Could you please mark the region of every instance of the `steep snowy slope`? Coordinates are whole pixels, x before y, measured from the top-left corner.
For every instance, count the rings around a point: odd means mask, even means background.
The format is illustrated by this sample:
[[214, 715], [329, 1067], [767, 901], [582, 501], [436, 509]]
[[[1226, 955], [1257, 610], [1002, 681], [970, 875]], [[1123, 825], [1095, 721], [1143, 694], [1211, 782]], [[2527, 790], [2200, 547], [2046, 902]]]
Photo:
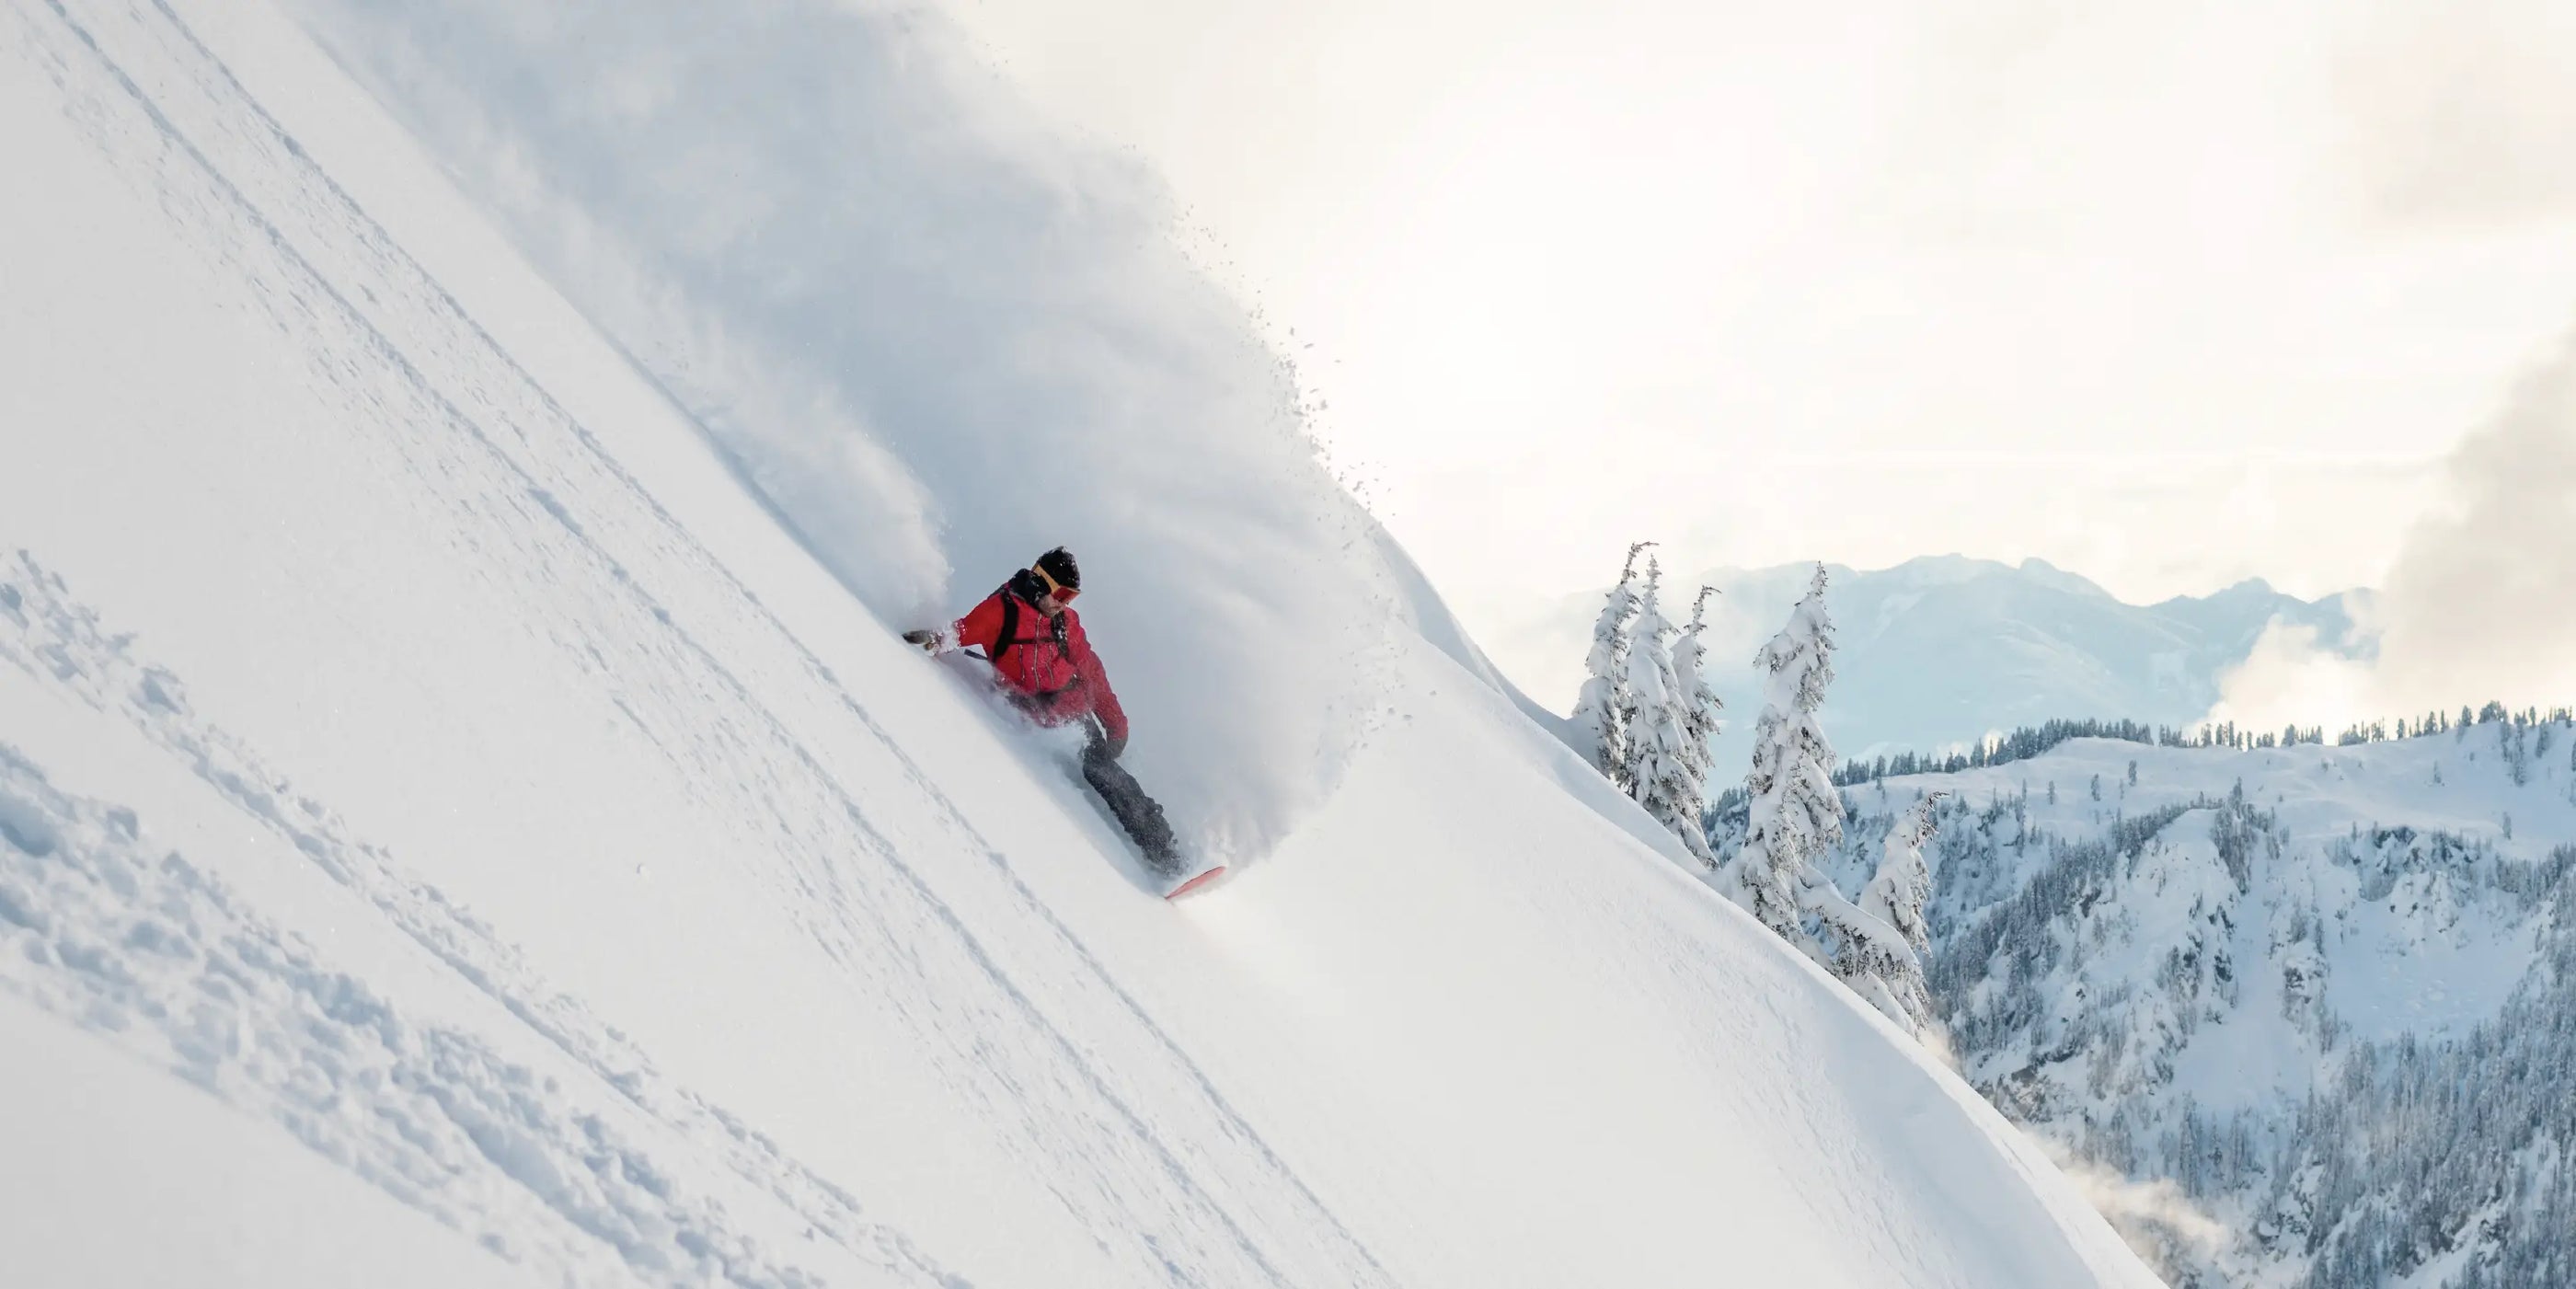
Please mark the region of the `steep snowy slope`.
[[[656, 288], [667, 332], [594, 331], [380, 111], [272, 9], [235, 0], [44, 0], [0, 6], [0, 169], [42, 199], [0, 203], [0, 933], [0, 1242], [43, 1282], [1051, 1285], [2153, 1284], [2057, 1173], [1970, 1092], [1647, 844], [1654, 834], [1465, 662], [1359, 516], [1306, 465], [1245, 374], [1241, 322], [1207, 312], [1104, 314], [1113, 286], [1058, 281], [1053, 251], [1016, 263], [1018, 297], [1058, 307], [1001, 357], [954, 331], [954, 388], [905, 323], [856, 294], [810, 386], [770, 404], [696, 409], [667, 370], [691, 333], [753, 373], [794, 366], [685, 281]], [[1234, 884], [1180, 907], [1154, 899], [1053, 748], [893, 633], [990, 579], [1049, 533], [1049, 484], [1091, 566], [1098, 637], [1140, 717], [1137, 762], [1206, 843], [1252, 861]], [[866, 51], [900, 80], [934, 59], [915, 18], [777, 3], [753, 7], [768, 46]], [[989, 194], [892, 175], [907, 219], [841, 228], [934, 283], [958, 265], [936, 234]], [[1082, 433], [974, 412], [1078, 368]], [[640, 19], [617, 67], [638, 75], [720, 43]], [[949, 118], [898, 94], [851, 119], [935, 138]], [[697, 197], [804, 211], [799, 193], [752, 187]], [[1225, 324], [1213, 359], [1166, 327]], [[652, 101], [652, 84], [585, 81], [616, 102]]]
[[[2085, 1159], [2136, 1180], [2122, 1224], [2179, 1284], [2310, 1284], [2318, 1289], [2567, 1283], [2576, 1271], [2576, 1180], [2563, 1163], [2576, 1148], [2576, 1108], [2565, 1093], [2576, 1047], [2576, 725], [2502, 717], [2399, 741], [2238, 751], [2078, 739], [2033, 759], [1958, 774], [1898, 777], [1848, 790], [1859, 840], [1883, 836], [1889, 815], [1928, 791], [1951, 791], [1937, 848], [1934, 985], [1966, 1072], [2004, 1108]], [[1844, 881], [1875, 856], [1850, 854]]]

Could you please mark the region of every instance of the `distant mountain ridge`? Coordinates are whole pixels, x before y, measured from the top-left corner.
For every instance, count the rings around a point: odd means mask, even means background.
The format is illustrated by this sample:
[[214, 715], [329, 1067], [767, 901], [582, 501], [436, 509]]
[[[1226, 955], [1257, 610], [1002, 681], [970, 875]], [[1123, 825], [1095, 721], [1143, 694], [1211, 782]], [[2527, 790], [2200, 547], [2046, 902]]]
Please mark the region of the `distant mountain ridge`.
[[[2314, 629], [2320, 645], [2357, 656], [2373, 647], [2355, 622], [2367, 590], [2302, 601], [2254, 578], [2206, 595], [2135, 606], [2080, 575], [2033, 558], [2016, 565], [1953, 554], [1921, 557], [1881, 571], [1829, 564], [1828, 604], [1838, 627], [1837, 675], [1822, 720], [1840, 755], [1859, 758], [1901, 750], [1931, 751], [2054, 717], [2103, 717], [2179, 726], [2199, 720], [2218, 699], [2221, 680], [2275, 620]], [[1750, 569], [1724, 567], [1664, 581], [1668, 616], [1686, 620], [1690, 595], [1702, 584], [1719, 588], [1706, 635], [1712, 685], [1727, 704], [1728, 728], [1715, 743], [1721, 781], [1741, 771], [1760, 694], [1750, 658], [1803, 593], [1812, 564]], [[1564, 597], [1510, 641], [1514, 657], [1542, 647], [1570, 660], [1582, 657], [1602, 592]]]

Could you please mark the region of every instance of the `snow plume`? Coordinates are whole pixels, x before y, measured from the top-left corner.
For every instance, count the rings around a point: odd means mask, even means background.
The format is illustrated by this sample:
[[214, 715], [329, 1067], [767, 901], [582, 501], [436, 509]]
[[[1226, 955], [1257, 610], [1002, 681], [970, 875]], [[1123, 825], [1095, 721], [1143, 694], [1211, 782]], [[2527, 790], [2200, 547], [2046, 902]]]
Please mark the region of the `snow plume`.
[[2223, 698], [2212, 716], [2266, 729], [2294, 722], [2336, 724], [2502, 700], [2510, 706], [2553, 705], [2576, 699], [2576, 615], [2566, 608], [2569, 587], [2576, 587], [2576, 334], [2515, 384], [2496, 417], [2463, 440], [2446, 464], [2443, 503], [2409, 531], [2385, 588], [2362, 626], [2377, 626], [2377, 658], [2357, 661], [2320, 650], [2312, 631], [2273, 624], [2244, 664], [2222, 679]]
[[843, 582], [893, 628], [951, 619], [1050, 545], [1069, 545], [1085, 568], [1084, 618], [1137, 725], [1131, 763], [1165, 797], [1183, 834], [1222, 854], [1262, 850], [1335, 782], [1383, 692], [1391, 624], [1406, 617], [1368, 518], [1316, 461], [1296, 404], [1294, 372], [1262, 342], [1255, 323], [1184, 258], [1164, 192], [1145, 174], [1059, 140], [974, 60], [942, 14], [916, 6], [777, 0], [711, 5], [670, 0], [297, 0], [296, 9], [329, 50], [420, 136], [558, 287], [700, 421], [736, 470]]
[[2078, 1192], [2136, 1249], [2160, 1243], [2187, 1256], [2174, 1261], [2208, 1262], [2228, 1247], [2234, 1238], [2228, 1228], [2195, 1205], [2172, 1179], [2135, 1180], [2095, 1162], [2080, 1159], [2040, 1134], [2027, 1134], [2074, 1184]]

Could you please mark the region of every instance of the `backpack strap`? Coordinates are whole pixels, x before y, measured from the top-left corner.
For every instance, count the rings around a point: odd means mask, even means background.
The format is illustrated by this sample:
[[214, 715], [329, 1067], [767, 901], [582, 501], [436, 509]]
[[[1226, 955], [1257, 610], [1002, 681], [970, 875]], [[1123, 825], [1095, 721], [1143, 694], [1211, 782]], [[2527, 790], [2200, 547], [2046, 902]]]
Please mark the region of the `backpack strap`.
[[[1048, 615], [1047, 635], [1022, 639], [1017, 634], [1021, 618], [1020, 599], [1021, 580], [1035, 583], [1034, 576], [1024, 571], [997, 591], [1002, 601], [1001, 620], [994, 644], [988, 649], [986, 661], [998, 669], [1006, 652], [1015, 645], [1040, 643], [1051, 639], [1061, 657], [1068, 662], [1073, 661], [1066, 614]], [[1050, 697], [1065, 691], [1057, 690], [1041, 697]]]
[[1016, 637], [1019, 614], [1017, 599], [1006, 585], [999, 593], [1002, 601], [1001, 620], [994, 644], [988, 651], [988, 662], [998, 668], [1006, 651], [1013, 645], [1021, 642]]

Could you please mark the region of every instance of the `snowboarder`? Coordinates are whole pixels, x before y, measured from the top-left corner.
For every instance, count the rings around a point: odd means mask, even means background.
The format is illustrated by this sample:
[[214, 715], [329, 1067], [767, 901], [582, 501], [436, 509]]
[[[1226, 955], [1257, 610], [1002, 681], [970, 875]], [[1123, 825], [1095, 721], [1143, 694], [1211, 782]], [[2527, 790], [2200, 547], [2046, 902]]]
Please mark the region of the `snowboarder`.
[[962, 618], [943, 630], [907, 630], [903, 639], [934, 655], [979, 646], [1012, 703], [1038, 723], [1052, 727], [1082, 722], [1087, 737], [1081, 760], [1083, 775], [1158, 873], [1167, 878], [1180, 876], [1184, 867], [1162, 810], [1117, 761], [1128, 741], [1126, 717], [1070, 603], [1080, 594], [1080, 572], [1072, 553], [1058, 546], [1013, 576]]

